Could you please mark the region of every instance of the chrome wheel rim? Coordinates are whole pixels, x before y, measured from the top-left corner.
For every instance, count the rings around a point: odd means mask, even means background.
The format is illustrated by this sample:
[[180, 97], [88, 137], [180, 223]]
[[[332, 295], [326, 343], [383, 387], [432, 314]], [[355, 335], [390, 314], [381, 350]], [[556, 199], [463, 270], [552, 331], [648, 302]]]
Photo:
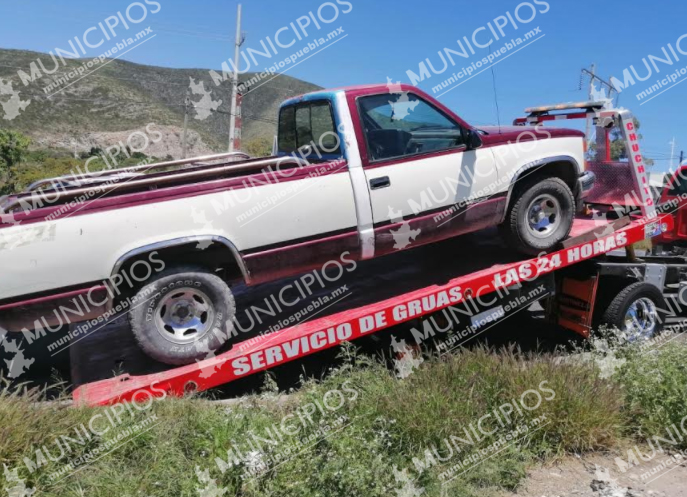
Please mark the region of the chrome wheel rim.
[[644, 339], [652, 337], [655, 332], [657, 324], [657, 309], [655, 303], [649, 298], [643, 297], [634, 301], [629, 307], [625, 315], [624, 320], [625, 331], [629, 340], [633, 340]]
[[531, 234], [538, 238], [545, 238], [551, 235], [558, 227], [561, 221], [561, 209], [559, 201], [553, 196], [549, 194], [540, 194], [529, 205], [527, 211], [527, 218], [528, 228]]
[[159, 302], [155, 310], [155, 319], [157, 328], [164, 338], [178, 344], [188, 344], [202, 337], [211, 329], [215, 312], [211, 301], [207, 295], [198, 289], [187, 287], [182, 287], [167, 293]]

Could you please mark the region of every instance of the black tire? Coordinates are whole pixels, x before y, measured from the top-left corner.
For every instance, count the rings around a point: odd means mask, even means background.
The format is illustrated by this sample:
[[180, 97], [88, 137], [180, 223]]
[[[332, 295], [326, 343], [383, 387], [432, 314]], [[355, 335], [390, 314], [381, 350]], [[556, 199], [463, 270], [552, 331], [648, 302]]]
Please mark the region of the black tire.
[[[539, 177], [525, 180], [520, 185], [516, 185], [511, 202], [504, 222], [498, 227], [507, 244], [516, 250], [527, 255], [537, 255], [544, 251], [552, 249], [569, 235], [575, 215], [575, 200], [572, 192], [565, 182], [556, 177], [544, 178]], [[535, 235], [534, 230], [530, 228], [528, 214], [532, 203], [541, 198], [555, 199], [558, 204], [560, 215], [556, 217], [556, 226], [548, 233], [543, 232], [539, 235]]]
[[664, 325], [658, 310], [667, 308], [661, 291], [655, 286], [645, 282], [635, 282], [625, 287], [613, 297], [602, 316], [600, 324], [610, 327], [614, 327], [620, 330], [625, 330], [625, 320], [629, 310], [634, 303], [639, 302], [643, 299], [647, 299], [652, 302], [655, 309], [655, 325], [651, 332], [644, 333], [642, 336], [628, 337], [629, 340], [635, 340], [639, 338], [646, 339], [651, 338], [661, 333]]
[[[156, 360], [167, 364], [178, 365], [188, 364], [200, 359], [211, 357], [215, 351], [227, 342], [233, 331], [233, 319], [235, 315], [235, 302], [232, 292], [224, 281], [217, 276], [197, 268], [182, 267], [163, 272], [153, 279], [137, 292], [129, 316], [130, 325], [137, 343], [146, 354]], [[182, 331], [185, 325], [192, 327], [187, 331]], [[173, 333], [177, 325], [177, 336]]]

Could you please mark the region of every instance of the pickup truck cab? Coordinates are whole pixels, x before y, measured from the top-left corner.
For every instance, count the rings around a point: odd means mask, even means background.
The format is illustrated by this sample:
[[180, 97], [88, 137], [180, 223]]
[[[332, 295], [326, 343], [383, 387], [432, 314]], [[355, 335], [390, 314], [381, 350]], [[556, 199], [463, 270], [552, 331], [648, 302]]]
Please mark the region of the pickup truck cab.
[[113, 310], [128, 312], [134, 336], [144, 351], [156, 360], [172, 364], [186, 364], [215, 351], [236, 335], [233, 285], [240, 282], [250, 286], [325, 267], [329, 261], [368, 259], [497, 225], [512, 248], [531, 255], [553, 248], [569, 234], [575, 212], [595, 178], [584, 170], [583, 133], [575, 130], [522, 127], [474, 127], [427, 94], [412, 86], [387, 84], [351, 87], [315, 92], [287, 100], [280, 106], [275, 156], [256, 159], [225, 155], [45, 180], [24, 192], [3, 199], [0, 229], [0, 326], [35, 338], [71, 322], [93, 320]]

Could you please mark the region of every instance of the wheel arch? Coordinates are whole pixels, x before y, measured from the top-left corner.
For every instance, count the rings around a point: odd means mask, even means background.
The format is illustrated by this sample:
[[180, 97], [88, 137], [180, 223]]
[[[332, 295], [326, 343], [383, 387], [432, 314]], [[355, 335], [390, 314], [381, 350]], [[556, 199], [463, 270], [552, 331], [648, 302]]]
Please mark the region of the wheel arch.
[[501, 223], [505, 220], [517, 182], [526, 177], [535, 177], [539, 176], [556, 177], [564, 181], [568, 186], [576, 198], [578, 185], [577, 181], [582, 171], [580, 165], [574, 157], [566, 155], [560, 155], [539, 159], [525, 164], [520, 167], [512, 177], [509, 185], [506, 200], [505, 209]]
[[227, 238], [216, 235], [192, 235], [150, 243], [125, 252], [115, 262], [111, 271], [111, 279], [129, 268], [137, 261], [143, 260], [155, 253], [159, 254], [163, 265], [162, 271], [167, 267], [179, 264], [196, 264], [213, 272], [221, 269], [225, 271], [225, 280], [230, 281], [240, 279], [248, 285], [251, 280], [251, 276], [240, 253], [235, 245]]
[[604, 274], [599, 276], [599, 280], [593, 319], [593, 326], [598, 328], [605, 310], [614, 298], [625, 288], [635, 283], [643, 281], [643, 279], [634, 275], [624, 274]]

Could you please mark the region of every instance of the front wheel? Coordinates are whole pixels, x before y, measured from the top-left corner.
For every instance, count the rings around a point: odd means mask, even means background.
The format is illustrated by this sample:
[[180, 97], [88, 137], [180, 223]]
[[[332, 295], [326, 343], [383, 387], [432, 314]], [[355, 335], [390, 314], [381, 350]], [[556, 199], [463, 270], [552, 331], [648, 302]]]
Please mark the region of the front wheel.
[[540, 252], [550, 250], [567, 237], [572, 227], [575, 209], [575, 200], [572, 192], [565, 182], [558, 178], [551, 177], [546, 179], [536, 178], [526, 180], [520, 185], [516, 185], [513, 195], [515, 197], [508, 209], [506, 219], [500, 227], [501, 232], [507, 243], [517, 250], [528, 255], [538, 255]]
[[210, 357], [228, 340], [233, 330], [233, 321], [235, 314], [235, 302], [231, 291], [225, 282], [216, 275], [193, 268], [180, 268], [162, 274], [139, 290], [135, 299], [135, 304], [129, 314], [129, 320], [135, 339], [143, 351], [155, 360], [168, 364], [181, 365]]

